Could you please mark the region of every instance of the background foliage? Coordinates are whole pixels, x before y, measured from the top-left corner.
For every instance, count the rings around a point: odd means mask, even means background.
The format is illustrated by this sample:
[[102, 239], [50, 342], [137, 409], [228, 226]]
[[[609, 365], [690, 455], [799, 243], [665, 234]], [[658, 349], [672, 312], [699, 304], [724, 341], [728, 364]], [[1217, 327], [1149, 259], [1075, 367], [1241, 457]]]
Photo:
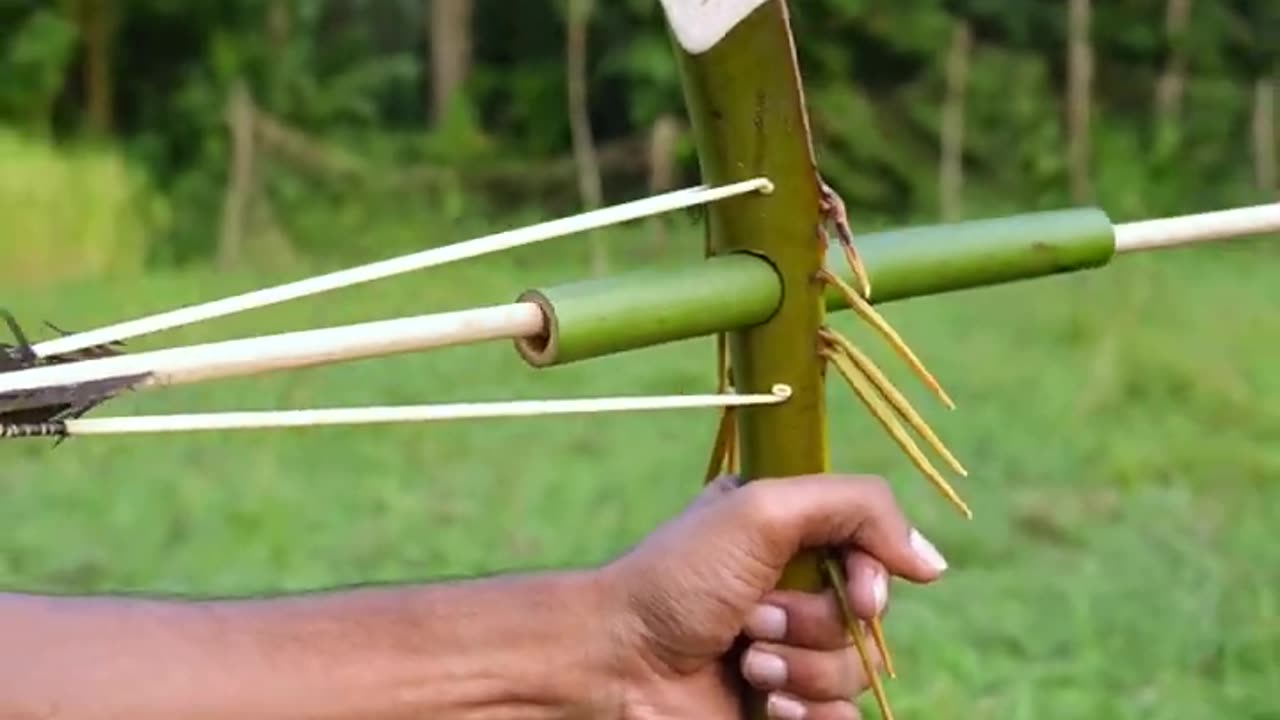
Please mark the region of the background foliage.
[[[558, 3], [493, 0], [440, 0], [468, 10], [442, 37], [467, 37], [447, 107], [432, 86], [440, 58], [431, 53], [432, 0], [238, 0], [194, 4], [155, 0], [2, 0], [0, 15], [0, 121], [65, 145], [98, 141], [145, 172], [167, 194], [175, 220], [147, 237], [153, 258], [166, 261], [206, 258], [215, 254], [230, 149], [225, 117], [232, 89], [243, 82], [261, 110], [366, 164], [374, 175], [408, 167], [433, 169], [435, 181], [390, 189], [319, 177], [291, 160], [269, 158], [260, 190], [271, 201], [273, 229], [310, 252], [387, 252], [386, 247], [351, 246], [358, 227], [386, 214], [385, 203], [445, 219], [531, 202], [542, 210], [568, 211], [577, 204], [572, 176], [546, 181], [533, 169], [569, 155], [571, 129], [566, 110], [566, 14]], [[963, 94], [964, 214], [979, 215], [1097, 201], [1119, 218], [1215, 207], [1240, 199], [1274, 196], [1274, 187], [1258, 188], [1251, 131], [1259, 82], [1274, 82], [1280, 67], [1280, 6], [1270, 0], [1130, 0], [1094, 4], [1087, 40], [1092, 53], [1090, 198], [1072, 197], [1067, 156], [1068, 4], [1065, 0], [1029, 0], [1012, 4], [987, 0], [813, 0], [793, 5], [824, 171], [866, 224], [930, 219], [939, 216], [939, 160], [951, 42], [958, 23], [973, 33]], [[591, 129], [597, 146], [645, 137], [659, 117], [682, 117], [679, 86], [658, 3], [650, 0], [594, 4], [589, 13], [588, 82]], [[643, 193], [644, 174], [604, 166], [604, 191], [609, 200]], [[1172, 71], [1181, 89], [1171, 112], [1161, 108], [1156, 86]], [[465, 183], [495, 165], [513, 168], [514, 182]], [[679, 144], [679, 182], [697, 180], [692, 148]], [[1178, 5], [1186, 6], [1182, 27], [1170, 31], [1166, 17]]]

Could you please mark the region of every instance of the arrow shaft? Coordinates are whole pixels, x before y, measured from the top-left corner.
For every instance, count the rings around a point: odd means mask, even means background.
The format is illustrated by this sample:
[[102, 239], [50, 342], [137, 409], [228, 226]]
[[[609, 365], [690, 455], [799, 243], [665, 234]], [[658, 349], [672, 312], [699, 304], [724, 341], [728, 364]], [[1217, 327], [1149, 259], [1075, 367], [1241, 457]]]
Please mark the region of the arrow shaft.
[[148, 377], [136, 387], [186, 384], [424, 350], [492, 340], [526, 337], [542, 332], [545, 322], [541, 309], [531, 302], [489, 307], [190, 346], [44, 367], [0, 374], [0, 395], [44, 388], [79, 385], [86, 382], [143, 375]]
[[1280, 232], [1280, 203], [1268, 204], [1120, 224], [1115, 227], [1115, 248], [1117, 253], [1128, 253], [1164, 249], [1194, 244]]

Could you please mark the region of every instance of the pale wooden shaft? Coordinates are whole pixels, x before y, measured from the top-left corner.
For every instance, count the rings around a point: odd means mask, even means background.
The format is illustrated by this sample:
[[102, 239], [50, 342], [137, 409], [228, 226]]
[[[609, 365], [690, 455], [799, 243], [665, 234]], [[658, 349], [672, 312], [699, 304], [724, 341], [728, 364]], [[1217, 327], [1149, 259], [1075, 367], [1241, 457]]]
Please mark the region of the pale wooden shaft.
[[543, 333], [546, 319], [539, 306], [531, 302], [505, 305], [227, 341], [50, 366], [0, 374], [0, 393], [64, 386], [91, 381], [151, 374], [145, 385], [176, 385], [368, 358], [499, 339], [514, 339]]
[[1226, 239], [1280, 232], [1280, 203], [1268, 204], [1115, 225], [1116, 253], [1126, 253], [1167, 248]]

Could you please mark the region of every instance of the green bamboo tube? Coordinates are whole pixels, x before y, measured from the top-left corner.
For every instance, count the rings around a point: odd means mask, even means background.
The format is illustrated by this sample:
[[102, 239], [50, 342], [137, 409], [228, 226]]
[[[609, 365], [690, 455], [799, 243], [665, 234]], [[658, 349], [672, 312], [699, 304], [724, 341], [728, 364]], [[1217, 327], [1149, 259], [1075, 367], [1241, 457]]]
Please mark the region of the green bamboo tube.
[[[614, 277], [526, 291], [518, 300], [538, 302], [548, 319], [548, 335], [517, 341], [519, 353], [534, 367], [548, 367], [715, 333], [739, 331], [768, 321], [778, 310], [782, 295], [781, 279], [766, 260], [749, 254], [733, 253], [706, 259], [672, 270], [644, 270]], [[1089, 269], [1107, 265], [1114, 255], [1114, 228], [1104, 212], [1091, 208], [1041, 212], [950, 224], [921, 226], [859, 235], [856, 242], [871, 279], [874, 304]], [[828, 267], [852, 285], [855, 280], [838, 247], [829, 250]], [[845, 297], [834, 289], [825, 296], [828, 311], [847, 310]]]
[[[770, 0], [761, 5], [710, 49], [695, 56], [673, 41], [703, 181], [714, 186], [764, 176], [776, 185], [771, 195], [740, 197], [708, 206], [708, 243], [713, 255], [749, 250], [766, 258], [776, 269], [784, 291], [776, 312], [763, 322], [729, 333], [729, 352], [736, 390], [749, 393], [766, 392], [775, 383], [789, 384], [794, 392], [788, 402], [772, 406], [749, 408], [737, 413], [742, 481], [825, 472], [829, 467], [828, 433], [822, 358], [817, 351], [818, 331], [824, 320], [825, 304], [821, 285], [816, 276], [822, 265], [820, 189], [787, 5], [783, 0]], [[779, 585], [784, 588], [814, 591], [824, 588], [820, 553], [808, 552], [789, 563]], [[746, 705], [748, 718], [766, 718], [764, 697], [750, 692]]]
[[[854, 242], [871, 278], [872, 302], [876, 304], [902, 299], [1095, 268], [1109, 264], [1115, 253], [1114, 227], [1105, 212], [1095, 208], [1080, 208], [1022, 214], [1009, 217], [924, 226], [858, 235]], [[829, 266], [851, 285], [854, 279], [837, 246], [829, 252]], [[846, 300], [836, 289], [827, 293], [827, 309], [842, 310], [848, 308]]]
[[754, 325], [766, 320], [780, 307], [782, 290], [777, 274], [766, 261], [747, 254], [735, 253], [672, 269], [634, 272], [616, 277], [579, 282], [522, 293], [517, 301], [539, 303], [547, 319], [547, 334], [516, 340], [517, 351], [534, 367], [546, 367]]

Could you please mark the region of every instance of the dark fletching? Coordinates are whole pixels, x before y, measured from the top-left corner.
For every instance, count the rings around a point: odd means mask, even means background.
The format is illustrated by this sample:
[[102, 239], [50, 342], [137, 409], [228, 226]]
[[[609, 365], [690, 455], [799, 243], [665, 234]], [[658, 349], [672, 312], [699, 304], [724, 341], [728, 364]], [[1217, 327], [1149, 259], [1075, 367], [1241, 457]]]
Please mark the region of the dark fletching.
[[0, 344], [7, 362], [0, 366], [0, 371], [14, 370], [32, 366], [38, 362], [38, 358], [21, 327], [16, 320], [8, 311], [0, 309], [0, 316], [8, 326], [15, 340], [16, 345]]
[[33, 423], [76, 418], [105, 401], [134, 387], [148, 378], [151, 374], [140, 374], [125, 377], [100, 380], [65, 386], [0, 393], [0, 422], [17, 423]]
[[65, 422], [55, 421], [51, 422], [28, 424], [12, 424], [0, 423], [0, 439], [41, 438], [55, 438], [60, 442], [68, 436], [68, 430]]
[[[57, 387], [0, 393], [0, 423], [17, 424], [49, 423], [77, 418], [109, 399], [134, 387], [149, 377], [148, 373]], [[0, 309], [0, 315], [14, 336], [15, 344], [0, 343], [0, 373], [12, 372], [45, 366], [58, 365], [119, 355], [122, 343], [112, 343], [88, 348], [64, 354], [41, 357], [37, 356], [21, 327], [8, 312]], [[45, 324], [65, 337], [68, 333], [49, 323]]]

